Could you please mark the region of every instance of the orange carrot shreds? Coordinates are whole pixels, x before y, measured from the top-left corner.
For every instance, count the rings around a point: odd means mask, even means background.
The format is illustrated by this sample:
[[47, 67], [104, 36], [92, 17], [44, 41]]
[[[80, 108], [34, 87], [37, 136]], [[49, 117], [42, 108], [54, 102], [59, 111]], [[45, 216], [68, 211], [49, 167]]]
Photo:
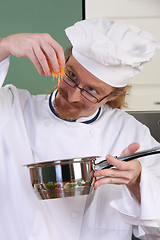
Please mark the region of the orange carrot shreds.
[[58, 87], [59, 85], [61, 80], [63, 80], [63, 76], [65, 75], [64, 69], [60, 64], [60, 63], [59, 59], [57, 59], [59, 66], [59, 72], [57, 73], [54, 72], [52, 68], [51, 64], [49, 60], [47, 60], [49, 67], [51, 71], [52, 77], [53, 75], [53, 81], [56, 77], [58, 80]]

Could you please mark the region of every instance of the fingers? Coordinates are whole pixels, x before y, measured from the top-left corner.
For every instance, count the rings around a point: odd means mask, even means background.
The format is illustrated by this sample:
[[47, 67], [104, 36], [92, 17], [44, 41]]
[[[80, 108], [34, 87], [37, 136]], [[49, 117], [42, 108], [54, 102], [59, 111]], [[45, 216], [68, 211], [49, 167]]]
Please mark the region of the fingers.
[[44, 37], [47, 43], [48, 44], [43, 44], [41, 47], [43, 50], [45, 54], [49, 60], [52, 68], [54, 72], [59, 72], [59, 65], [57, 59], [59, 60], [61, 66], [64, 67], [65, 65], [65, 58], [63, 49], [60, 44], [53, 39], [49, 34], [44, 34]]
[[124, 178], [120, 178], [116, 177], [118, 178], [104, 177], [106, 178], [102, 178], [96, 181], [95, 180], [94, 188], [95, 190], [100, 186], [104, 184], [117, 184], [115, 185], [127, 184], [128, 182], [128, 180]]
[[36, 56], [34, 51], [32, 50], [34, 49], [30, 49], [27, 54], [26, 56], [32, 61], [39, 74], [44, 75], [45, 75], [45, 73], [39, 61]]
[[118, 171], [117, 169], [113, 168], [109, 169], [105, 169], [96, 171], [94, 174], [95, 177], [100, 177], [107, 176], [105, 177], [117, 178], [115, 177], [122, 178], [120, 177], [125, 178], [126, 178], [126, 179], [130, 177], [129, 174], [128, 176], [125, 170], [123, 171]]
[[[134, 171], [137, 166], [137, 160], [133, 160], [129, 162], [125, 162], [120, 160], [115, 159], [113, 156], [109, 155], [107, 155], [107, 159], [110, 163], [116, 167], [116, 168], [105, 169], [97, 171], [94, 174], [95, 177], [100, 177], [115, 178], [122, 179], [122, 182], [119, 183], [124, 183], [124, 179], [126, 184], [128, 180], [129, 182], [134, 176]], [[108, 179], [107, 181], [109, 181]]]
[[[60, 63], [60, 64], [63, 68], [65, 65], [65, 58], [63, 49], [61, 45], [52, 38], [51, 38], [49, 34], [50, 41], [49, 42], [50, 45], [55, 51], [57, 59], [59, 59]], [[47, 56], [50, 57], [49, 54], [50, 56], [49, 52]], [[52, 61], [51, 60], [51, 64], [52, 66]], [[51, 67], [53, 67], [54, 70], [54, 66]]]
[[[44, 54], [46, 62], [45, 61], [46, 65], [43, 67], [45, 67], [47, 72], [46, 76], [47, 75], [51, 74], [51, 70], [53, 71], [56, 73], [60, 72], [59, 71], [59, 66], [55, 50], [53, 49], [51, 49], [53, 48], [49, 46], [44, 44], [43, 47], [43, 52], [46, 54]], [[50, 68], [48, 64], [48, 59], [51, 65], [51, 69]]]
[[131, 183], [135, 182], [141, 172], [141, 165], [139, 161], [137, 159], [127, 162], [119, 160], [110, 155], [107, 155], [107, 161], [114, 166], [115, 166], [115, 168], [105, 169], [97, 171], [94, 173], [94, 177], [99, 178], [95, 183], [95, 189], [99, 186], [103, 184], [123, 184], [128, 185]]
[[53, 71], [55, 72], [59, 72], [59, 68], [58, 59], [60, 62], [61, 66], [64, 66], [65, 64], [65, 59], [63, 49], [49, 34], [43, 34], [43, 36], [40, 40], [40, 47], [34, 49], [36, 56], [44, 72], [47, 76], [51, 75], [51, 70], [48, 65], [48, 61], [47, 61], [48, 59], [50, 63]]
[[51, 65], [54, 72], [59, 72], [59, 65], [57, 59], [59, 59], [61, 66], [64, 67], [65, 63], [65, 59], [63, 49], [49, 34], [43, 33], [17, 33], [19, 34], [15, 34], [8, 36], [6, 40], [7, 44], [6, 44], [9, 49], [9, 53], [17, 57], [28, 57], [33, 63], [37, 70], [40, 74], [44, 74], [48, 76], [52, 74], [51, 73], [47, 60], [49, 60]]
[[45, 75], [50, 76], [51, 74], [50, 68], [49, 68], [48, 64], [47, 59], [44, 53], [40, 47], [37, 47], [33, 49], [33, 51], [37, 60], [40, 65], [40, 66], [43, 71]]
[[107, 159], [108, 162], [119, 170], [124, 171], [128, 170], [128, 168], [132, 168], [131, 169], [135, 166], [132, 166], [134, 162], [132, 161], [127, 162], [119, 160], [115, 158], [111, 155], [107, 155], [106, 159]]

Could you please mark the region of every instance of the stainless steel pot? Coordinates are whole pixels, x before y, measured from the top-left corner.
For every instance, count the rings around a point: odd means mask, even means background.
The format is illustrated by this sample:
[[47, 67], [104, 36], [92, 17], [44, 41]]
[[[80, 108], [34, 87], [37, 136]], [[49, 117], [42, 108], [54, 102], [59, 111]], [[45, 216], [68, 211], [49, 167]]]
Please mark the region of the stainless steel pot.
[[[105, 160], [97, 164], [95, 162], [99, 156], [91, 156], [93, 157], [80, 158], [76, 158], [60, 160], [45, 162], [36, 163], [25, 165], [29, 168], [32, 186], [38, 198], [43, 199], [48, 199], [68, 197], [75, 196], [90, 194], [93, 192], [94, 187], [93, 187], [95, 179], [93, 175], [94, 171], [112, 167], [114, 167]], [[160, 146], [155, 148], [149, 149], [145, 151], [138, 152], [134, 154], [118, 157], [116, 158], [120, 160], [127, 161], [137, 158], [153, 154], [157, 154], [160, 153]]]

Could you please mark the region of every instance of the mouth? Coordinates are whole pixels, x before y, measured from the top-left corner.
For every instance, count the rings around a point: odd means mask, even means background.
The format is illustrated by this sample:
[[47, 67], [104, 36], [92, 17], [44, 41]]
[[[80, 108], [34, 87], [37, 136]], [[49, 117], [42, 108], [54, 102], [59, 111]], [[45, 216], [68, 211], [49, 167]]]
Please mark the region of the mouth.
[[69, 102], [68, 99], [67, 94], [66, 92], [62, 90], [63, 91], [59, 91], [59, 93], [56, 97], [53, 103], [55, 110], [59, 117], [66, 120], [72, 121], [78, 119], [84, 110], [84, 105], [82, 103], [78, 102]]
[[71, 109], [77, 109], [77, 107], [73, 104], [69, 102], [66, 98], [66, 97], [63, 96], [63, 94], [59, 94], [58, 98], [57, 96], [57, 100], [58, 100], [60, 105], [63, 106], [65, 106], [68, 110]]

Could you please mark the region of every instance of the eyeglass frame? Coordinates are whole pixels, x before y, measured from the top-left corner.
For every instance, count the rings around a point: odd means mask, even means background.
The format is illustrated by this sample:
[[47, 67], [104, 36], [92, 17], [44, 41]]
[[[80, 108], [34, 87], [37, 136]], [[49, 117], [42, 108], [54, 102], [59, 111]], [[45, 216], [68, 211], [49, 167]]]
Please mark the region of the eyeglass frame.
[[[69, 86], [73, 88], [77, 87], [80, 91], [82, 96], [90, 102], [94, 103], [95, 104], [99, 103], [104, 100], [104, 99], [108, 97], [114, 93], [116, 92], [114, 91], [108, 94], [101, 99], [99, 100], [93, 95], [83, 88], [79, 87], [79, 84], [78, 84], [72, 79], [68, 76], [69, 75], [65, 73], [65, 76], [71, 80], [71, 81], [76, 85], [72, 86], [67, 82], [66, 82], [63, 77], [63, 81]], [[82, 94], [84, 91], [88, 93], [90, 95], [95, 99], [96, 99], [96, 102], [94, 102], [90, 100], [85, 96]]]

